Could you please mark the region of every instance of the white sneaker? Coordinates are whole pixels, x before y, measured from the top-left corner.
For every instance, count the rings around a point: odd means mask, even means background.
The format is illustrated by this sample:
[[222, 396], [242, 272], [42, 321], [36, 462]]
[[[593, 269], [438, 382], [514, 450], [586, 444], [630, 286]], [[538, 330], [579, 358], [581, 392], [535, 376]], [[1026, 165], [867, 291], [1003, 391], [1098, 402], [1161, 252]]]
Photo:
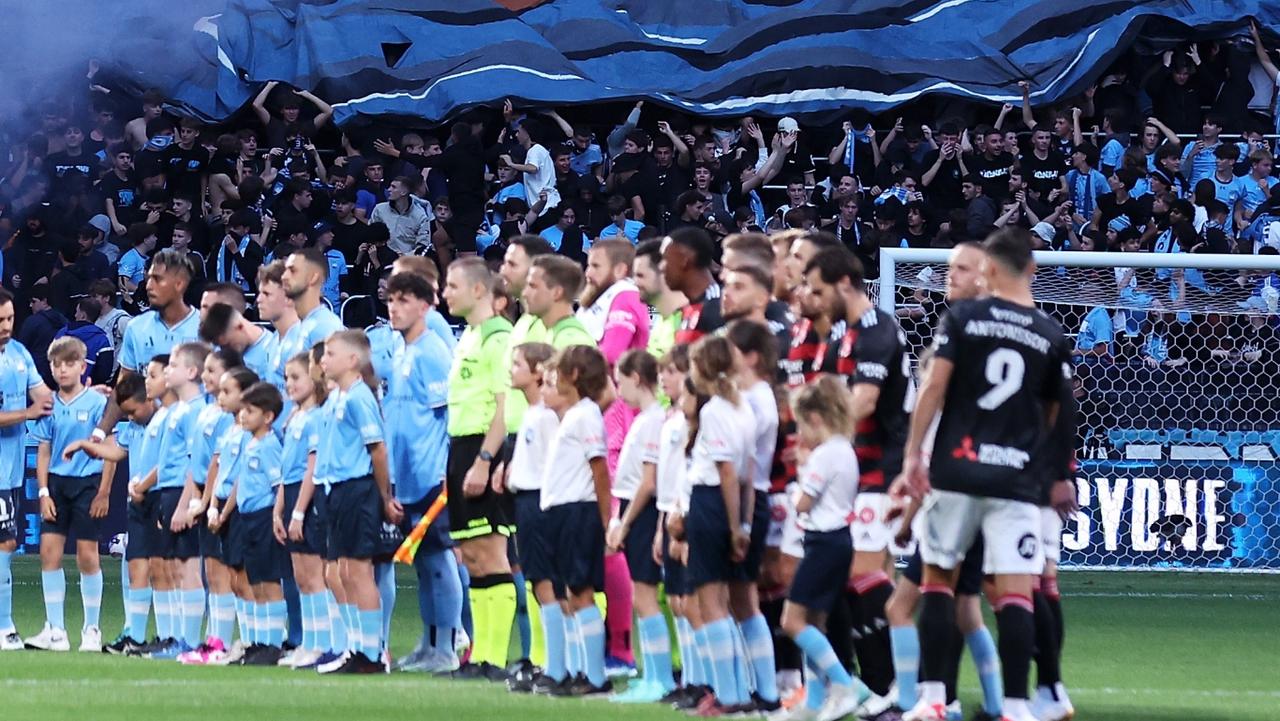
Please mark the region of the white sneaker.
[[313, 665], [322, 655], [321, 651], [297, 649], [293, 654], [291, 668], [297, 669]]
[[945, 710], [947, 721], [963, 721], [963, 711], [960, 700], [957, 699], [946, 705]]
[[65, 630], [54, 628], [46, 623], [41, 633], [34, 637], [26, 640], [26, 647], [32, 649], [64, 652], [70, 650], [70, 644]]
[[246, 646], [241, 640], [237, 640], [232, 647], [218, 658], [210, 660], [207, 665], [227, 666], [235, 663], [242, 659], [246, 650]]
[[25, 649], [25, 644], [23, 640], [16, 630], [10, 630], [0, 638], [0, 651], [19, 651]]
[[870, 697], [858, 708], [858, 715], [868, 718], [874, 718], [884, 713], [897, 705], [898, 694], [895, 682], [889, 689], [886, 694], [882, 696], [871, 692]]
[[931, 704], [922, 698], [914, 707], [906, 712], [902, 717], [902, 721], [945, 721], [947, 717], [945, 704]]
[[293, 649], [282, 654], [275, 665], [282, 667], [292, 667], [294, 663], [295, 658], [299, 652], [299, 649]]
[[78, 650], [81, 652], [96, 653], [101, 653], [102, 649], [102, 637], [100, 629], [96, 626], [88, 626], [83, 629], [81, 642]]
[[1058, 700], [1067, 710], [1067, 719], [1073, 718], [1075, 713], [1074, 707], [1068, 696], [1065, 686], [1062, 682], [1057, 682], [1054, 687]]
[[350, 657], [352, 652], [348, 650], [344, 652], [331, 662], [317, 666], [316, 669], [319, 674], [327, 674], [332, 673], [345, 665]]
[[1042, 686], [1037, 689], [1035, 697], [1031, 700], [1030, 709], [1032, 714], [1041, 721], [1065, 721], [1073, 716], [1074, 709], [1062, 702], [1062, 697], [1055, 699], [1052, 691], [1048, 687]]
[[817, 714], [816, 721], [836, 721], [852, 714], [861, 707], [869, 697], [870, 692], [863, 688], [856, 691], [854, 687], [832, 683], [827, 688], [825, 701]]

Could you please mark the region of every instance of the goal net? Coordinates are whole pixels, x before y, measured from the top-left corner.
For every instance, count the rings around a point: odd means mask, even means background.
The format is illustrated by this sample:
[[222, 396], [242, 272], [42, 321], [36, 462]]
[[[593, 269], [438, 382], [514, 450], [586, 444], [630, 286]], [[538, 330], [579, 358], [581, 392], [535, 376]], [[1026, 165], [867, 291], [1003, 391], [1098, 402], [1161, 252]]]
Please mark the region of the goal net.
[[[1062, 252], [1039, 252], [1033, 293], [1042, 308], [1061, 322], [1075, 348], [1080, 511], [1064, 523], [1062, 567], [1101, 569], [1157, 569], [1280, 572], [1280, 335], [1277, 312], [1280, 299], [1280, 259], [1275, 256], [1228, 256]], [[881, 249], [881, 282], [872, 290], [882, 308], [897, 313], [915, 357], [928, 345], [944, 310], [948, 250]]]

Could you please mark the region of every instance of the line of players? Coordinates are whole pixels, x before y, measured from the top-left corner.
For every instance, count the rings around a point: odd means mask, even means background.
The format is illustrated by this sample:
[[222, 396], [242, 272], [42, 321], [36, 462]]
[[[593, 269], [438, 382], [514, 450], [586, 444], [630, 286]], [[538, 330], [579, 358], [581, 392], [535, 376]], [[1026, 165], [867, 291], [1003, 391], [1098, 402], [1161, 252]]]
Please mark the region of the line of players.
[[[608, 367], [601, 354], [589, 347], [556, 349], [525, 342], [514, 347], [511, 382], [532, 408], [545, 406], [547, 412], [527, 414], [521, 426], [511, 470], [534, 468], [536, 459], [546, 459], [547, 471], [531, 479], [506, 478], [516, 502], [515, 517], [519, 531], [520, 561], [539, 601], [546, 656], [542, 674], [527, 680], [529, 688], [574, 695], [605, 691], [610, 687], [603, 677], [603, 626], [593, 593], [602, 586], [597, 561], [606, 547], [625, 549], [634, 582], [645, 676], [618, 700], [649, 700], [654, 694], [709, 716], [738, 709], [776, 707], [778, 699], [770, 625], [783, 630], [804, 650], [814, 668], [805, 703], [787, 712], [796, 717], [838, 718], [855, 709], [866, 715], [892, 703], [894, 670], [898, 676], [897, 701], [921, 719], [944, 713], [946, 694], [939, 705], [933, 682], [954, 675], [955, 663], [948, 660], [939, 676], [934, 664], [939, 639], [925, 635], [920, 705], [910, 703], [916, 662], [911, 651], [909, 623], [894, 623], [892, 651], [886, 633], [886, 609], [909, 622], [914, 599], [906, 582], [895, 591], [891, 580], [892, 508], [885, 490], [901, 463], [903, 442], [908, 447], [903, 486], [920, 492], [918, 445], [906, 442], [906, 421], [914, 396], [904, 341], [895, 319], [873, 308], [865, 293], [858, 263], [820, 234], [791, 238], [786, 264], [803, 318], [780, 366], [788, 372], [788, 385], [795, 387], [796, 414], [785, 404], [778, 408], [770, 382], [777, 350], [774, 338], [778, 302], [768, 300], [774, 288], [773, 249], [767, 240], [747, 237], [726, 245], [723, 297], [710, 271], [712, 248], [701, 232], [677, 232], [658, 247], [641, 248], [636, 279], [647, 276], [650, 296], [677, 291], [692, 299], [679, 312], [681, 324], [676, 346], [662, 358], [662, 389], [674, 407], [690, 410], [687, 415], [674, 410], [665, 421], [656, 403], [656, 368], [652, 357], [636, 351], [621, 358], [616, 367], [617, 395], [642, 412], [625, 442], [633, 449], [620, 466], [611, 491], [626, 501], [618, 515], [611, 510], [608, 473], [601, 474], [603, 426], [597, 427], [599, 407], [609, 401]], [[317, 457], [325, 455], [324, 448], [347, 454], [318, 465], [357, 459], [355, 471], [325, 471], [337, 476], [322, 476], [310, 468], [292, 484], [294, 473], [264, 471], [307, 493], [318, 479], [329, 481], [329, 503], [335, 492], [350, 496], [327, 514], [329, 549], [323, 554], [303, 549], [301, 556], [335, 555], [324, 571], [307, 573], [293, 563], [300, 587], [321, 576], [333, 590], [321, 622], [312, 622], [313, 629], [355, 629], [351, 652], [336, 659], [347, 670], [369, 670], [380, 665], [385, 631], [374, 620], [379, 607], [376, 575], [371, 558], [378, 540], [342, 538], [346, 535], [380, 536], [383, 518], [396, 521], [404, 510], [387, 485], [386, 459], [377, 460], [378, 437], [361, 435], [374, 423], [360, 423], [361, 414], [378, 418], [376, 402], [350, 405], [351, 394], [363, 402], [361, 370], [367, 363], [368, 345], [362, 332], [340, 332], [312, 364], [306, 356], [293, 357], [297, 382], [286, 387], [303, 417], [326, 388], [305, 382], [318, 365], [341, 390], [331, 396], [349, 402], [334, 418], [355, 417], [348, 437], [325, 436], [333, 442], [316, 442]], [[206, 385], [218, 381], [218, 403], [227, 412], [240, 407], [241, 432], [262, 440], [281, 413], [265, 390], [272, 386], [248, 386], [250, 376], [230, 372], [226, 349], [204, 358], [204, 370], [195, 361], [198, 346], [181, 346], [171, 355], [165, 371], [148, 367], [148, 375], [174, 382], [175, 403], [191, 404], [199, 392], [197, 377], [206, 369]], [[241, 638], [253, 639], [255, 648], [279, 648], [284, 614], [278, 584], [263, 578], [261, 559], [250, 549], [249, 559], [236, 559], [234, 549], [229, 560], [244, 567], [224, 585], [238, 593], [230, 606], [242, 620]], [[501, 337], [511, 333], [492, 321], [493, 311], [470, 312], [492, 304], [493, 278], [480, 263], [461, 263], [451, 267], [445, 294], [455, 312], [466, 317], [486, 361], [509, 355]], [[188, 508], [186, 524], [204, 515], [209, 496], [224, 503], [210, 502], [208, 528], [217, 529], [231, 519], [229, 479], [236, 492], [250, 474], [208, 472], [207, 494], [193, 495], [194, 484], [180, 485], [171, 509]], [[982, 628], [963, 612], [960, 617], [971, 647], [981, 655], [988, 714], [1003, 710], [1008, 718], [1026, 718], [1018, 702], [1027, 698], [1025, 664], [1019, 697], [1018, 682], [1005, 679], [1010, 698], [1004, 701], [998, 691], [990, 634], [981, 645]], [[922, 579], [912, 579], [923, 596], [922, 619], [933, 618], [934, 630], [945, 629], [942, 657], [950, 659], [958, 649], [951, 639], [951, 616], [937, 626], [936, 599], [953, 579], [933, 572], [964, 557], [967, 544], [950, 558], [930, 559]], [[482, 526], [503, 514], [496, 504], [466, 503], [479, 497], [460, 489], [450, 495], [450, 526], [455, 534]], [[677, 626], [684, 669], [684, 690], [676, 689], [669, 670], [670, 640], [656, 608], [656, 587], [663, 581], [679, 618]], [[844, 646], [833, 618], [852, 609], [856, 609], [844, 628], [860, 632], [856, 649], [864, 683], [844, 674], [850, 654], [833, 653], [819, 630], [828, 612], [833, 612], [831, 635], [837, 646]], [[978, 289], [961, 289], [966, 265], [972, 278], [979, 264], [987, 269], [984, 278], [998, 278], [1002, 264], [990, 260], [974, 246], [957, 251], [951, 276], [955, 297]], [[156, 593], [172, 595], [176, 586], [193, 592], [186, 580], [192, 559], [175, 557], [150, 574]], [[452, 441], [435, 447], [450, 446], [448, 480], [471, 481], [476, 464], [457, 463], [459, 439], [480, 434], [481, 440], [470, 454], [483, 459], [489, 434], [452, 433]], [[123, 409], [153, 408], [148, 398], [160, 392], [160, 380], [149, 385], [123, 382], [115, 394]], [[987, 447], [1003, 448], [995, 461], [1018, 456], [1006, 446], [978, 437], [956, 447], [968, 452], [951, 457], [990, 466]], [[982, 379], [1001, 394], [1018, 392], [1011, 356], [1001, 355], [1001, 367], [984, 369]], [[396, 298], [415, 297], [424, 311], [433, 299], [414, 296], [406, 279], [389, 289], [393, 327], [403, 332], [412, 330], [406, 321], [397, 323]], [[185, 640], [197, 635], [204, 604], [177, 593], [184, 628], [194, 615], [194, 632], [182, 631]], [[308, 319], [321, 310], [317, 305], [306, 308], [308, 282], [283, 283], [279, 283]], [[1018, 536], [1015, 553], [1026, 562], [1043, 558], [1039, 549], [1040, 532], [1037, 511], [1037, 531], [1029, 538]], [[1044, 683], [1044, 662], [1038, 704], [1070, 708], [1061, 687]], [[1020, 595], [1006, 589], [998, 597], [998, 617], [1005, 618], [1007, 609], [1031, 606], [1031, 592]], [[801, 493], [790, 506], [769, 475], [798, 478]], [[282, 534], [254, 517], [252, 549]], [[836, 440], [851, 438], [846, 426], [856, 426], [857, 463], [850, 463]], [[844, 385], [817, 376], [825, 371], [841, 376], [851, 388], [848, 402], [830, 403]], [[324, 264], [312, 269], [293, 261], [295, 282], [303, 268], [308, 280], [323, 279]], [[256, 506], [275, 497], [268, 477], [265, 494], [250, 501], [251, 514], [275, 509]], [[726, 336], [698, 340], [732, 316], [742, 319], [728, 328]], [[225, 621], [233, 615], [210, 597], [211, 623]], [[769, 625], [759, 613], [761, 586], [766, 606], [779, 610], [779, 618]], [[316, 500], [307, 511], [288, 516], [304, 526], [326, 494], [313, 494]], [[222, 339], [244, 323], [232, 316], [211, 336]], [[131, 611], [141, 608], [142, 628], [146, 623], [146, 599], [133, 596], [126, 601]], [[218, 442], [215, 459], [244, 454], [245, 446], [225, 448]], [[688, 453], [674, 440], [681, 419], [685, 419]], [[537, 510], [520, 501], [521, 492], [538, 491]], [[778, 589], [789, 587], [791, 605], [777, 609]], [[844, 603], [842, 583], [832, 581], [849, 576], [852, 605]], [[542, 282], [555, 277], [556, 264], [542, 262]], [[388, 421], [396, 415], [393, 390], [384, 401]], [[558, 282], [559, 302], [564, 303], [573, 279]], [[468, 355], [461, 351], [453, 373], [460, 381]], [[490, 390], [489, 404], [501, 407], [500, 383]], [[159, 558], [173, 553], [161, 528]], [[227, 578], [226, 570], [209, 574], [211, 594], [218, 595], [214, 578]], [[682, 364], [692, 368], [692, 384], [681, 384]], [[988, 552], [987, 568], [999, 573], [999, 557]], [[452, 385], [427, 405], [438, 411], [441, 395], [455, 395]], [[145, 475], [130, 493], [145, 499]], [[423, 338], [426, 313], [419, 311], [417, 333]], [[135, 554], [130, 554], [131, 588], [150, 585], [132, 580]], [[257, 459], [257, 468], [281, 468], [281, 464]], [[970, 560], [966, 579], [983, 570]], [[536, 441], [546, 452], [521, 453]], [[828, 468], [817, 461], [835, 457], [841, 460]], [[248, 357], [259, 342], [242, 342]], [[304, 539], [327, 535], [319, 531], [300, 534]], [[596, 539], [593, 513], [598, 513], [600, 537]], [[170, 653], [180, 642], [152, 650]], [[789, 467], [806, 458], [797, 476]], [[790, 513], [788, 519], [774, 524], [769, 518]], [[784, 442], [775, 463], [775, 446], [780, 436]], [[163, 258], [157, 258], [161, 276], [168, 270]], [[206, 564], [219, 563], [211, 547]], [[559, 536], [539, 532], [544, 528], [559, 529]], [[494, 485], [481, 480], [486, 497]], [[830, 534], [851, 525], [854, 533]], [[958, 534], [973, 536], [972, 523]], [[355, 603], [338, 603], [339, 592]], [[430, 633], [432, 648], [439, 646], [436, 633]], [[860, 466], [860, 476], [848, 477], [854, 466]], [[533, 489], [543, 478], [556, 481]], [[1006, 675], [1019, 664], [1006, 662]], [[341, 650], [344, 645], [330, 640], [330, 647]], [[182, 525], [170, 514], [171, 528]], [[1034, 429], [1023, 417], [1016, 423]], [[556, 600], [557, 595], [568, 596], [564, 605]], [[96, 455], [114, 457], [101, 448]], [[153, 296], [153, 306], [166, 307]], [[47, 600], [58, 595], [46, 589]]]

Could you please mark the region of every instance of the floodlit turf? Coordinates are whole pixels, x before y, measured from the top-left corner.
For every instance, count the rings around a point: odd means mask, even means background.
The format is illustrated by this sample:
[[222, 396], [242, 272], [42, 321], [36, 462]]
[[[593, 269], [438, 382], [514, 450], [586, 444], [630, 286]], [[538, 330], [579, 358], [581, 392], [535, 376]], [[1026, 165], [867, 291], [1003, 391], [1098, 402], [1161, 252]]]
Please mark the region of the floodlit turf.
[[[1280, 577], [1136, 573], [1066, 573], [1062, 583], [1068, 623], [1064, 669], [1079, 719], [1105, 721], [1273, 721], [1280, 718], [1280, 684], [1276, 666], [1280, 637]], [[58, 654], [28, 651], [0, 654], [0, 704], [4, 719], [131, 721], [199, 719], [206, 721], [402, 719], [490, 720], [504, 717], [526, 721], [580, 721], [681, 718], [674, 711], [655, 707], [617, 706], [606, 702], [517, 697], [487, 682], [449, 682], [416, 676], [328, 677], [277, 669], [185, 668], [173, 663], [72, 653]], [[22, 558], [14, 562], [16, 618], [20, 631], [34, 636], [44, 621], [36, 559]], [[393, 648], [401, 654], [416, 642], [416, 604], [402, 568], [402, 603], [397, 607]], [[109, 640], [118, 631], [122, 620], [117, 561], [107, 567], [102, 627]], [[66, 609], [74, 649], [81, 618], [77, 573], [69, 562]], [[963, 699], [968, 713], [976, 707], [977, 689], [971, 666], [962, 670]]]

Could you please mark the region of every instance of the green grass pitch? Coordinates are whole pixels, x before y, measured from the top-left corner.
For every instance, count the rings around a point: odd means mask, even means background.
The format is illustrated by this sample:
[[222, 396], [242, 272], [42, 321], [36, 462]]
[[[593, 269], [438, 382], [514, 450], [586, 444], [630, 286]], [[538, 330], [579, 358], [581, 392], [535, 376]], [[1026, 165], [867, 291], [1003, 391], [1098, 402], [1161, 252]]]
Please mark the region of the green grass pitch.
[[[1280, 673], [1276, 672], [1280, 637], [1280, 579], [1273, 576], [1248, 576], [1139, 573], [1066, 573], [1062, 583], [1067, 620], [1064, 672], [1079, 718], [1088, 721], [1273, 721], [1280, 718]], [[446, 719], [450, 721], [487, 721], [504, 717], [528, 721], [613, 721], [684, 718], [676, 712], [658, 707], [624, 707], [597, 700], [560, 700], [511, 695], [498, 686], [479, 682], [453, 682], [412, 675], [337, 678], [278, 669], [185, 668], [175, 663], [71, 653], [59, 654], [28, 651], [0, 654], [0, 706], [5, 720], [168, 721], [199, 718], [205, 721], [265, 719], [317, 721], [363, 719]], [[37, 559], [20, 557], [14, 564], [16, 623], [23, 634], [34, 635], [44, 622]], [[392, 650], [401, 655], [415, 642], [418, 629], [411, 575], [402, 568]], [[108, 639], [118, 633], [122, 618], [117, 562], [107, 562], [102, 626]], [[68, 562], [67, 622], [74, 650], [81, 620], [77, 572]], [[964, 666], [961, 682], [967, 716], [977, 707], [978, 692], [971, 666]]]

